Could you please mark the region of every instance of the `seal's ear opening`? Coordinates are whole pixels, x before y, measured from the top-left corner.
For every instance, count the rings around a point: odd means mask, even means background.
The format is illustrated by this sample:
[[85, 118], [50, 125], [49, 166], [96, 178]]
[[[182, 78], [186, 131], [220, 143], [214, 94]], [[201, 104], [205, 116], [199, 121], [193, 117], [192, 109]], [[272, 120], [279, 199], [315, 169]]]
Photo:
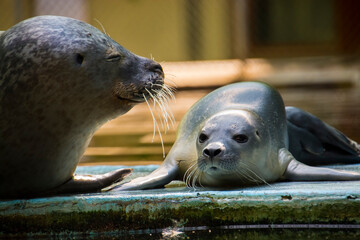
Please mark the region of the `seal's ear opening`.
[[84, 56], [81, 54], [77, 53], [75, 57], [76, 62], [80, 65], [82, 65], [82, 64], [84, 60]]

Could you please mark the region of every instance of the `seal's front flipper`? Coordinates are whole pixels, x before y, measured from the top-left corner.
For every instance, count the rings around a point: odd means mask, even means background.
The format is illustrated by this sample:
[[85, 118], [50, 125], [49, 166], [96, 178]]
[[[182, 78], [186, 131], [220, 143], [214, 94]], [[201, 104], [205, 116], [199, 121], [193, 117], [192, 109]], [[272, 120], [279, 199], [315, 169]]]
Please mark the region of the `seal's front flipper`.
[[62, 185], [46, 193], [46, 195], [60, 194], [77, 193], [83, 193], [98, 192], [102, 189], [114, 183], [122, 180], [132, 172], [132, 169], [119, 169], [111, 172], [99, 175], [76, 175], [71, 179]]
[[310, 165], [322, 165], [340, 163], [360, 163], [360, 145], [355, 142], [336, 129], [330, 126], [311, 114], [294, 107], [286, 107], [286, 113], [288, 129], [289, 143], [289, 150], [298, 161]]
[[279, 150], [279, 161], [281, 165], [285, 167], [285, 170], [283, 174], [282, 178], [286, 180], [297, 181], [343, 181], [360, 180], [360, 173], [356, 172], [341, 170], [337, 170], [328, 168], [318, 167], [314, 167], [306, 165], [297, 161], [287, 149], [283, 148]]
[[110, 191], [138, 190], [151, 189], [164, 187], [164, 186], [177, 178], [178, 173], [178, 169], [177, 165], [171, 165], [173, 166], [167, 165], [165, 161], [160, 167], [148, 175], [147, 176], [135, 178], [135, 179], [121, 185], [115, 187]]

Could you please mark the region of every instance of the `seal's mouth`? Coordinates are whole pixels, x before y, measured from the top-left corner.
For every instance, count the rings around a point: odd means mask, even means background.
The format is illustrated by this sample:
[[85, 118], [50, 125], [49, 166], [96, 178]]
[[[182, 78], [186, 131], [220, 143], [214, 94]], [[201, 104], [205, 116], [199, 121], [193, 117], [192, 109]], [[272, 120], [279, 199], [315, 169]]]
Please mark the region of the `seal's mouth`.
[[[162, 91], [164, 91], [164, 83], [162, 77], [161, 79], [157, 79], [154, 83], [151, 82], [145, 85], [143, 88], [135, 90], [135, 89], [130, 87], [131, 90], [129, 90], [125, 91], [125, 94], [118, 93], [116, 96], [119, 100], [128, 102], [137, 103], [141, 103], [146, 101], [147, 100], [152, 99], [156, 99], [159, 94], [160, 96]], [[129, 92], [133, 92], [130, 95]]]
[[156, 99], [159, 94], [160, 94], [162, 90], [162, 86], [161, 88], [156, 87], [158, 88], [144, 88], [142, 91], [135, 93], [130, 97], [124, 97], [117, 95], [117, 97], [119, 100], [126, 101], [134, 103], [140, 103], [144, 102], [148, 99]]
[[147, 79], [142, 82], [145, 82], [141, 85], [136, 86], [135, 84], [125, 85], [121, 87], [118, 88], [124, 90], [120, 91], [116, 94], [117, 98], [123, 101], [125, 101], [135, 103], [141, 103], [146, 101], [150, 99], [156, 99], [163, 92], [165, 87], [164, 80], [164, 75], [162, 71], [160, 72], [154, 72], [149, 75]]
[[120, 96], [117, 96], [118, 99], [122, 101], [134, 103], [136, 104], [137, 103], [141, 103], [145, 101], [146, 100], [142, 97], [143, 98], [134, 98], [130, 99], [128, 98], [124, 98]]

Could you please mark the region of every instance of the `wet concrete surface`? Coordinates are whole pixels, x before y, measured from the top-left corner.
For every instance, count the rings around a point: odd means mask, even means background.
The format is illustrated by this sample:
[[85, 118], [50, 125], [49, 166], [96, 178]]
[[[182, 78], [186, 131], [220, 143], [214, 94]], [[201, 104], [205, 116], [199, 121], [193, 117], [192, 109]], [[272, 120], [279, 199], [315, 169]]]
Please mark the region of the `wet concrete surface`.
[[[187, 188], [180, 182], [173, 182], [163, 189], [121, 192], [112, 191], [100, 193], [85, 194], [5, 201], [0, 201], [0, 236], [19, 236], [68, 233], [101, 233], [115, 231], [125, 234], [131, 231], [147, 231], [172, 227], [174, 229], [194, 228], [204, 226], [209, 229], [223, 226], [285, 224], [284, 227], [290, 224], [319, 224], [345, 226], [360, 227], [360, 181], [343, 182], [335, 181], [333, 182], [282, 182], [259, 186], [224, 190], [208, 189], [193, 189]], [[102, 173], [123, 167], [124, 166], [87, 166], [77, 168], [77, 173], [86, 174]], [[157, 168], [157, 164], [145, 166], [135, 166], [132, 178], [147, 174]], [[349, 165], [345, 166], [332, 166], [336, 168], [346, 169], [360, 172], [360, 165]]]

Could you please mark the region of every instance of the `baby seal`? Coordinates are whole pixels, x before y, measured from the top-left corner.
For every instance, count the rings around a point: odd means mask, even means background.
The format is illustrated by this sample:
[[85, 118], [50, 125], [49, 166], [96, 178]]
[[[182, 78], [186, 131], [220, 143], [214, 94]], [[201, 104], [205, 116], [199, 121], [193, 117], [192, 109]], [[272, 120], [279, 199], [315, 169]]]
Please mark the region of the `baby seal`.
[[[174, 180], [184, 180], [189, 187], [199, 186], [224, 188], [229, 187], [238, 187], [259, 184], [266, 184], [281, 180], [305, 181], [342, 180], [360, 180], [360, 173], [336, 170], [328, 168], [310, 166], [301, 163], [309, 160], [327, 163], [326, 158], [341, 162], [344, 158], [351, 162], [360, 162], [359, 151], [359, 145], [342, 134], [313, 116], [296, 108], [285, 108], [283, 101], [279, 93], [273, 88], [266, 84], [257, 82], [244, 82], [233, 84], [217, 89], [200, 100], [189, 110], [182, 120], [179, 126], [176, 140], [167, 157], [159, 168], [147, 176], [138, 178], [114, 188], [118, 190], [128, 190], [158, 188], [163, 186]], [[298, 160], [292, 155], [292, 151], [300, 158]]]
[[97, 29], [86, 23], [70, 18], [54, 16], [41, 16], [26, 20], [14, 26], [0, 35], [0, 183], [0, 198], [14, 198], [52, 194], [90, 192], [97, 191], [121, 179], [131, 172], [131, 169], [123, 169], [102, 175], [90, 176], [73, 176], [74, 171], [94, 132], [107, 121], [127, 112], [135, 105], [155, 96], [163, 90], [164, 76], [162, 67], [156, 62], [133, 54]]

